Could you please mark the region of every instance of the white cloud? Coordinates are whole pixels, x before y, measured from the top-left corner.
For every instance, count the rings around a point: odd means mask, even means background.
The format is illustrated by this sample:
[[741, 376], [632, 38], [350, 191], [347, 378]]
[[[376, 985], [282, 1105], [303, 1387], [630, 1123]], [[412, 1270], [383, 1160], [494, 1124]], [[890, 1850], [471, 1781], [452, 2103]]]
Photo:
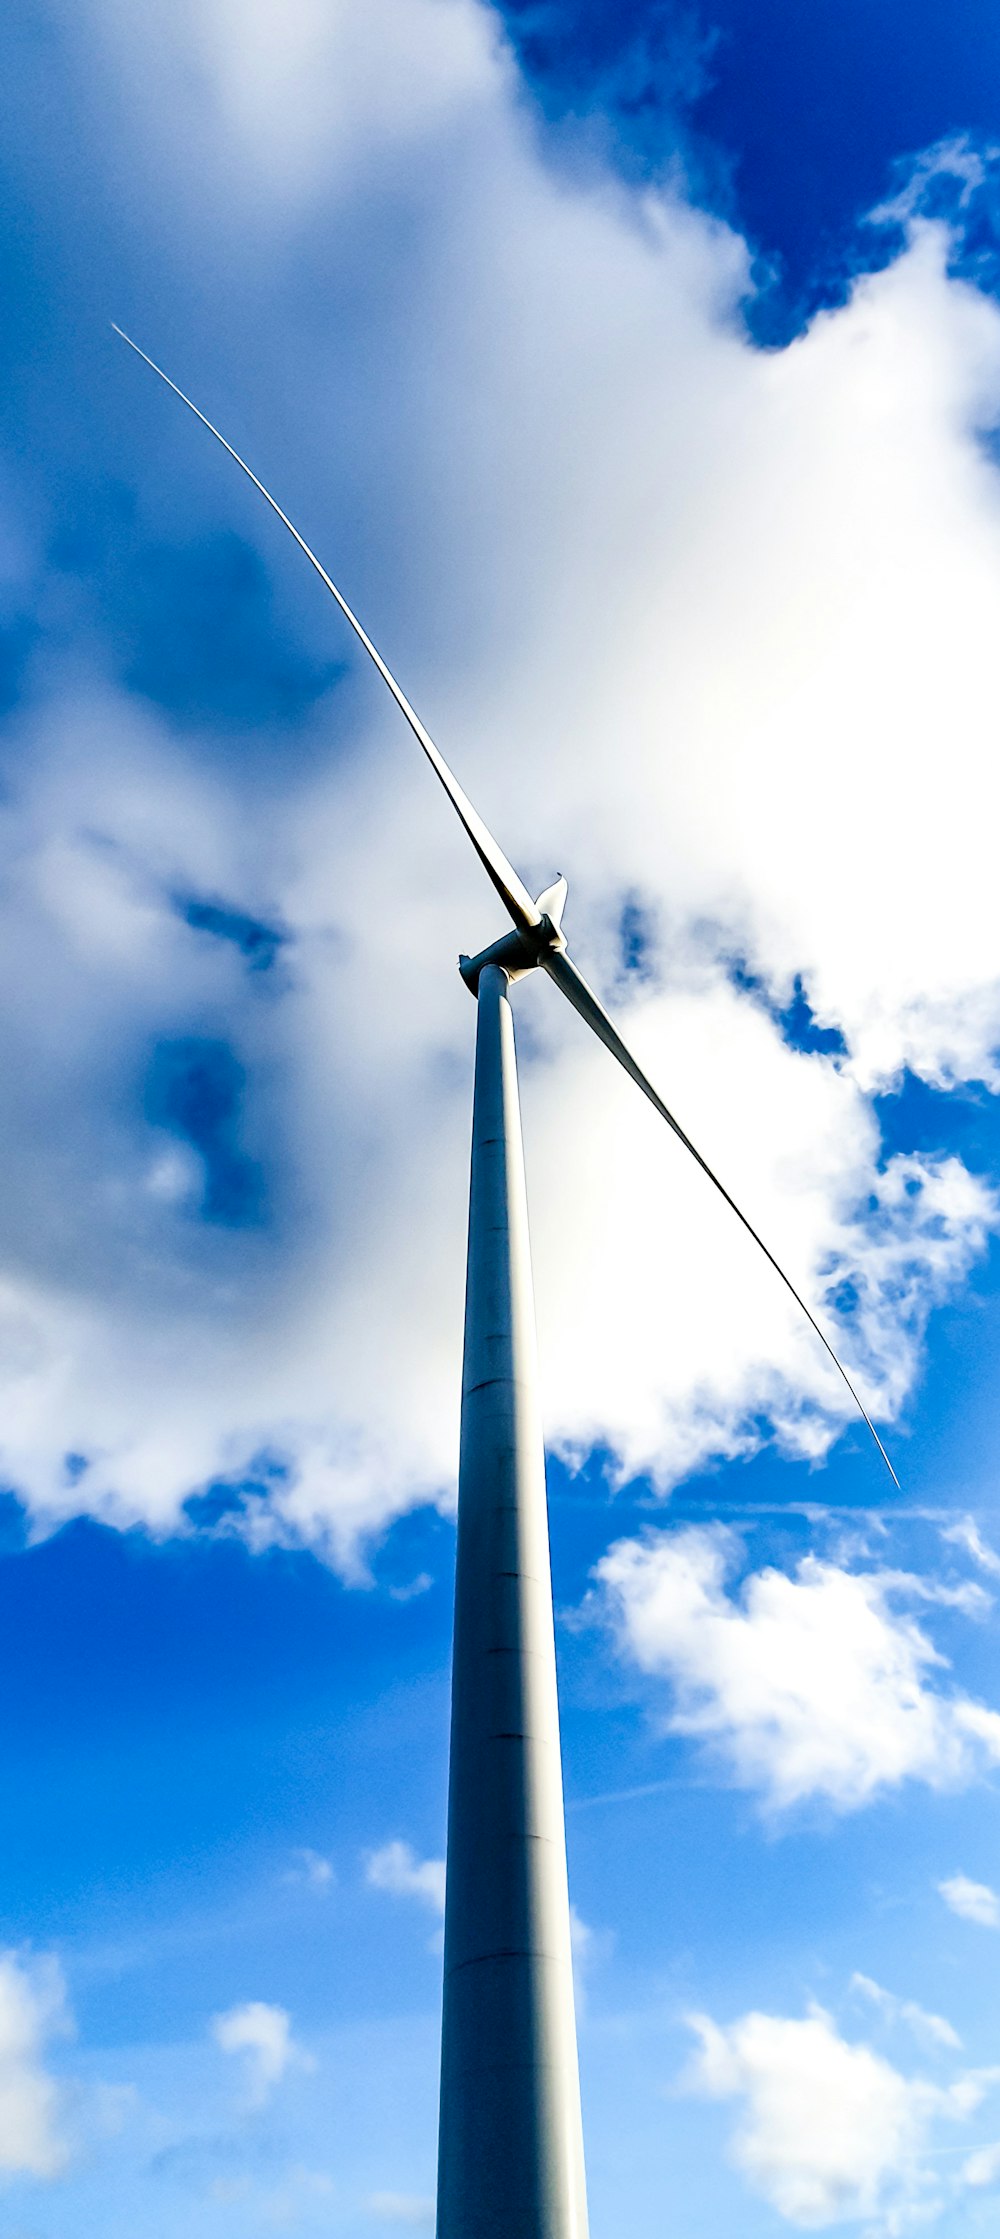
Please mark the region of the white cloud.
[[809, 1555], [791, 1576], [771, 1568], [749, 1574], [736, 1596], [726, 1591], [740, 1549], [734, 1535], [719, 1527], [694, 1527], [618, 1542], [596, 1567], [601, 1606], [613, 1626], [620, 1650], [645, 1672], [669, 1681], [675, 1701], [666, 1721], [671, 1730], [709, 1742], [738, 1784], [757, 1790], [770, 1808], [781, 1809], [818, 1796], [847, 1811], [910, 1778], [940, 1789], [965, 1784], [1000, 1760], [1000, 1715], [940, 1683], [945, 1661], [900, 1601], [932, 1592], [926, 1582], [878, 1570], [851, 1572]]
[[291, 1883], [303, 1886], [320, 1893], [327, 1893], [333, 1886], [336, 1879], [335, 1870], [331, 1860], [308, 1846], [295, 1848], [292, 1854], [294, 1863], [287, 1871], [285, 1878]]
[[[405, 0], [368, 0], [363, 10], [351, 0], [288, 0], [279, 17], [266, 0], [215, 0], [208, 6], [151, 0], [145, 24], [145, 51], [137, 38], [135, 19], [121, 0], [96, 0], [88, 9], [127, 98], [140, 106], [143, 124], [155, 128], [151, 151], [164, 186], [187, 199], [169, 135], [182, 128], [206, 221], [224, 232], [232, 221], [234, 187], [245, 218], [249, 204], [264, 235], [283, 232], [322, 191], [367, 175], [375, 165], [417, 152], [492, 94], [497, 61], [476, 10], [453, 0], [433, 0], [415, 8]], [[160, 90], [159, 115], [143, 103], [143, 57]]]
[[607, 1956], [613, 1947], [614, 1937], [607, 1931], [597, 1932], [580, 1914], [575, 1905], [570, 1905], [570, 1931], [575, 2003], [578, 2020], [587, 2010], [589, 1980], [594, 1966]]
[[280, 2007], [260, 2001], [248, 2001], [215, 2016], [212, 2022], [212, 2034], [219, 2048], [228, 2055], [240, 2057], [244, 2063], [251, 2103], [262, 2107], [293, 2064], [298, 2066], [311, 2065], [310, 2059], [293, 2040], [289, 2013]]
[[9, 1950], [0, 1953], [0, 2180], [23, 2176], [50, 2179], [62, 2174], [70, 2154], [62, 2126], [61, 2092], [42, 2062], [48, 2039], [68, 2028], [64, 1984], [56, 1960], [29, 1961]]
[[1000, 2141], [977, 2150], [962, 2163], [961, 2180], [967, 2187], [978, 2188], [994, 2185], [1000, 2178]]
[[690, 2017], [700, 2045], [687, 2079], [690, 2087], [714, 2098], [741, 2098], [745, 2107], [731, 2144], [732, 2159], [753, 2187], [785, 2220], [802, 2229], [821, 2229], [840, 2222], [863, 2221], [892, 2234], [940, 2204], [932, 2163], [927, 2160], [930, 2128], [935, 2120], [964, 2120], [979, 2107], [993, 2076], [971, 2072], [946, 2088], [907, 2078], [868, 2045], [845, 2041], [824, 2009], [813, 2005], [804, 2019], [791, 2019], [754, 2012], [723, 2028], [702, 2014]]
[[947, 1544], [957, 1545], [987, 1572], [994, 1577], [1000, 1576], [1000, 1556], [983, 1539], [978, 1527], [972, 1518], [966, 1516], [941, 1530], [942, 1540]]
[[412, 2228], [434, 2230], [435, 2204], [433, 2199], [425, 2196], [392, 2192], [376, 2192], [370, 2196], [367, 2204], [370, 2215], [381, 2221], [405, 2225]]
[[961, 1918], [983, 1927], [1000, 1928], [1000, 1898], [990, 1886], [975, 1881], [960, 1872], [939, 1882], [937, 1886], [940, 1894], [948, 1906]]
[[961, 2039], [951, 2023], [946, 2018], [924, 2009], [915, 2001], [901, 1999], [863, 1973], [855, 1972], [851, 1979], [851, 1989], [874, 2006], [889, 2025], [902, 2023], [926, 2049], [961, 2050]]
[[595, 1938], [593, 1929], [582, 1917], [575, 1906], [570, 1907], [570, 1922], [571, 1944], [575, 1966], [583, 1968], [595, 1950]]
[[446, 1868], [444, 1860], [431, 1858], [421, 1860], [409, 1843], [396, 1839], [366, 1856], [366, 1879], [371, 1886], [397, 1896], [415, 1897], [440, 1915], [444, 1914]]
[[[995, 693], [990, 640], [1000, 584], [1000, 502], [978, 435], [1000, 415], [1000, 311], [949, 275], [944, 235], [932, 228], [784, 353], [754, 352], [737, 323], [749, 262], [742, 242], [678, 199], [552, 170], [539, 147], [491, 15], [468, 0], [297, 0], [283, 12], [221, 0], [143, 9], [92, 0], [58, 16], [102, 121], [93, 166], [128, 164], [132, 221], [200, 306], [194, 344], [186, 294], [136, 325], [205, 395], [308, 521], [512, 855], [539, 884], [561, 864], [572, 874], [570, 933], [597, 984], [614, 988], [625, 899], [646, 913], [651, 977], [620, 987], [618, 1009], [665, 1093], [841, 1342], [873, 1408], [891, 1419], [918, 1377], [928, 1312], [966, 1278], [996, 1215], [991, 1193], [953, 1158], [883, 1157], [870, 1092], [908, 1062], [932, 1082], [992, 1075], [1000, 1024], [1000, 931], [992, 904], [998, 775], [982, 743]], [[17, 719], [3, 808], [0, 1146], [10, 1183], [0, 1215], [0, 1463], [43, 1526], [77, 1510], [173, 1530], [188, 1492], [274, 1465], [243, 1526], [252, 1540], [308, 1540], [348, 1566], [361, 1536], [418, 1498], [448, 1498], [454, 1477], [472, 1011], [450, 960], [500, 929], [489, 895], [411, 742], [370, 676], [330, 694], [311, 721], [309, 751], [218, 757], [117, 688], [73, 689], [38, 656], [42, 711]], [[663, 1487], [708, 1457], [750, 1451], [770, 1425], [786, 1451], [819, 1457], [845, 1421], [847, 1398], [775, 1279], [632, 1088], [543, 985], [519, 990], [547, 1424], [564, 1453], [603, 1443], [623, 1471], [649, 1469]], [[112, 378], [143, 517], [192, 536], [225, 518], [264, 554], [278, 609], [335, 660], [349, 641], [209, 441], [123, 355]], [[196, 1032], [231, 1043], [245, 1078], [238, 1139], [264, 1177], [267, 1220], [239, 1231], [196, 1218], [206, 1165], [143, 1106], [152, 1050]], [[236, 954], [177, 920], [168, 898], [193, 888], [281, 920], [295, 938], [280, 995], [249, 983]], [[846, 1033], [846, 1061], [797, 1052], [726, 966], [738, 950], [781, 1004], [799, 972], [818, 1016]]]
[[330, 2175], [299, 2163], [291, 2166], [276, 2184], [262, 2183], [246, 2173], [212, 2178], [208, 2188], [209, 2199], [224, 2206], [238, 2206], [253, 2218], [254, 2225], [280, 2229], [299, 2229], [306, 2223], [314, 2229], [313, 2214], [329, 2214], [329, 2205], [337, 2189]]

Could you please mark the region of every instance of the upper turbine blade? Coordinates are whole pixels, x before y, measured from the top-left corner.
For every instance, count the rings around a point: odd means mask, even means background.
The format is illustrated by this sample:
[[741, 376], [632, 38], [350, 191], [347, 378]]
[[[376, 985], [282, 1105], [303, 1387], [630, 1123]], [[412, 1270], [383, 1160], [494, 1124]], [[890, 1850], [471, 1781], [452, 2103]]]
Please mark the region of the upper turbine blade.
[[883, 1444], [847, 1372], [816, 1319], [764, 1241], [648, 1080], [597, 998], [564, 949], [547, 948], [538, 955], [540, 964], [657, 1110], [747, 1230], [806, 1317], [838, 1371], [867, 1426], [897, 1490], [900, 1484]]
[[538, 926], [542, 916], [530, 894], [479, 816], [355, 614], [304, 538], [251, 468], [201, 410], [121, 328], [112, 322], [113, 331], [153, 370], [217, 440], [252, 483], [294, 539], [323, 582], [373, 662], [411, 728], [452, 803], [488, 875], [518, 930], [525, 931]]

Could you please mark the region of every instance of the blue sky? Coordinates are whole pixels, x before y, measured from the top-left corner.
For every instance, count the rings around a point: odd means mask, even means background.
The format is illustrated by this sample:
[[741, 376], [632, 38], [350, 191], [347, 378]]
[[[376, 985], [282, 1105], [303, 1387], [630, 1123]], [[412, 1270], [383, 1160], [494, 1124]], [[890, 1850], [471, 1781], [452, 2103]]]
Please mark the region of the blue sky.
[[221, 422], [331, 566], [533, 891], [565, 870], [571, 943], [672, 1103], [835, 1333], [899, 1470], [896, 1496], [804, 1326], [639, 1100], [542, 986], [517, 993], [543, 1372], [592, 2226], [601, 2235], [936, 2231], [947, 2239], [994, 2231], [1000, 2196], [998, 1507], [994, 1483], [1000, 1177], [995, 622], [1000, 585], [997, 32], [974, 7], [479, 5], [463, 0], [58, 5], [11, 10], [3, 39], [4, 426], [0, 466], [0, 1155], [0, 1697], [5, 1830], [0, 1931], [0, 2222], [13, 2239], [429, 2230], [432, 2223], [453, 1505], [473, 1014], [453, 961], [499, 932], [490, 895], [404, 729], [298, 557], [221, 454], [109, 332], [116, 318]]

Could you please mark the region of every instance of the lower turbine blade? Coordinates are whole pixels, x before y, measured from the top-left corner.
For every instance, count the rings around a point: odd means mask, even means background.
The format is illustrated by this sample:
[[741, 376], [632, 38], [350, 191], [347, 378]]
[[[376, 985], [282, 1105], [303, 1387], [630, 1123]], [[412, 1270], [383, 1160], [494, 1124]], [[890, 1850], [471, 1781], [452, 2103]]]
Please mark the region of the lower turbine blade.
[[899, 1481], [882, 1442], [848, 1374], [816, 1319], [766, 1244], [653, 1087], [586, 981], [565, 951], [547, 949], [538, 956], [540, 964], [658, 1112], [737, 1217], [767, 1259], [807, 1319], [839, 1373], [873, 1439], [894, 1484], [899, 1488]]

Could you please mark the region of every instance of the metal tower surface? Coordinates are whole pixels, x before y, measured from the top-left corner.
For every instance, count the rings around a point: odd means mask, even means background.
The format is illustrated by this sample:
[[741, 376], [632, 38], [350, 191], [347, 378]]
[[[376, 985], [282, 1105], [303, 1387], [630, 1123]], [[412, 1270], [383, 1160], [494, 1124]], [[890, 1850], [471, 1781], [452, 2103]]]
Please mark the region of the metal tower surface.
[[437, 2239], [586, 2239], [587, 2217], [575, 2024], [544, 1457], [537, 1393], [534, 1315], [513, 1026], [506, 970], [490, 963], [479, 974], [461, 1433], [449, 1800]]

